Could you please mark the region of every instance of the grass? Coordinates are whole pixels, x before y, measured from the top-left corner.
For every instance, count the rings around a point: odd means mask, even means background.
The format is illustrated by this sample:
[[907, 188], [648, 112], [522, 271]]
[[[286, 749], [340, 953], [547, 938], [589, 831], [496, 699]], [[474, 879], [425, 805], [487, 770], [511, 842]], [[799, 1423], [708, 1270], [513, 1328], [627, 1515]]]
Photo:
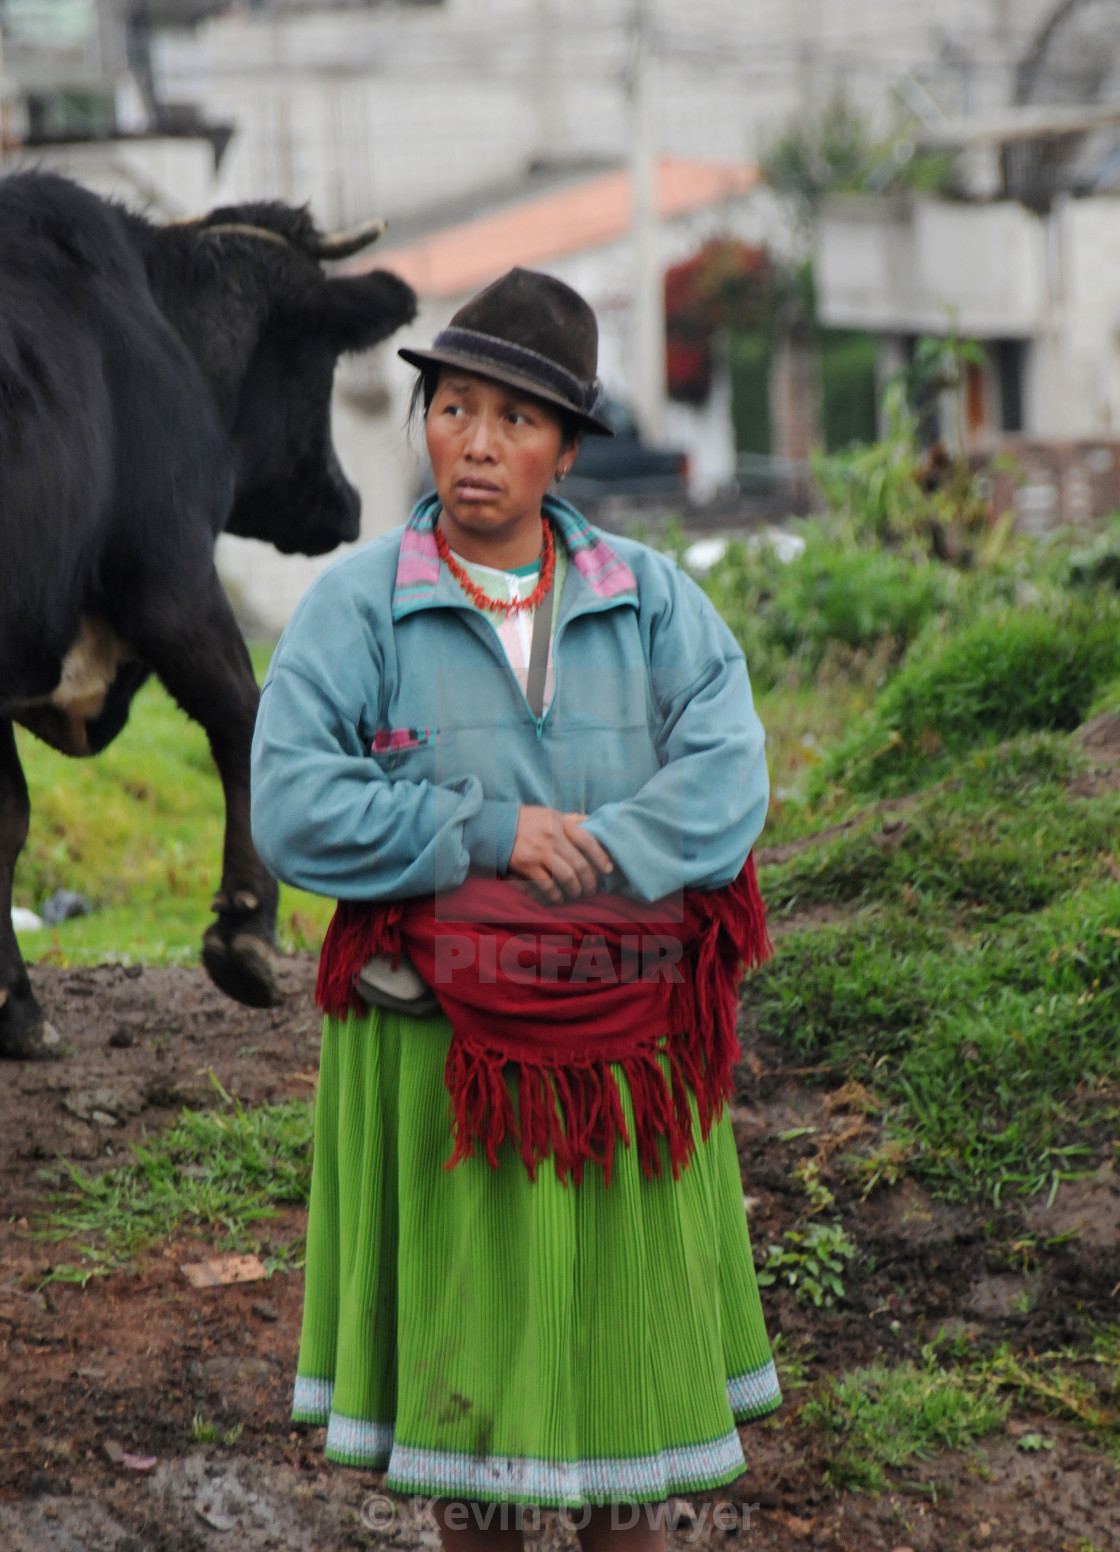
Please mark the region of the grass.
[[[28, 961], [83, 964], [113, 961], [168, 964], [197, 962], [202, 933], [212, 918], [208, 905], [220, 881], [224, 802], [204, 732], [181, 712], [159, 684], [151, 679], [137, 695], [128, 727], [106, 751], [91, 761], [65, 758], [17, 728], [17, 737], [32, 800], [31, 831], [15, 874], [14, 903], [36, 910], [57, 887], [84, 893], [96, 905], [94, 913], [50, 929], [20, 935], [20, 947]], [[282, 886], [277, 928], [283, 949], [318, 948], [332, 909], [330, 902]], [[268, 653], [254, 653], [257, 673], [263, 675]]]
[[[142, 1144], [132, 1144], [130, 1158], [95, 1176], [64, 1160], [68, 1188], [50, 1199], [49, 1211], [36, 1230], [47, 1238], [77, 1241], [87, 1262], [102, 1268], [128, 1261], [162, 1240], [180, 1232], [205, 1232], [220, 1249], [258, 1252], [263, 1248], [258, 1226], [287, 1204], [306, 1205], [310, 1186], [312, 1102], [297, 1100], [245, 1110], [214, 1081], [223, 1105], [219, 1111], [182, 1111], [177, 1121]], [[300, 1247], [273, 1248], [270, 1265], [289, 1264]], [[56, 1268], [62, 1281], [83, 1281], [79, 1268]]]
[[935, 1363], [905, 1363], [892, 1367], [879, 1362], [826, 1382], [816, 1396], [802, 1406], [801, 1418], [822, 1434], [825, 1480], [835, 1492], [854, 1489], [878, 1494], [894, 1485], [890, 1473], [922, 1463], [945, 1451], [972, 1448], [983, 1438], [1003, 1431], [1008, 1403], [999, 1397], [994, 1382], [939, 1368]]
[[233, 1448], [240, 1440], [244, 1427], [244, 1423], [238, 1423], [230, 1430], [222, 1430], [214, 1423], [208, 1420], [200, 1413], [195, 1413], [192, 1420], [190, 1438], [193, 1443], [215, 1443], [227, 1448]]
[[[1076, 1425], [1091, 1441], [1107, 1450], [1115, 1467], [1120, 1468], [1120, 1326], [1112, 1324], [1089, 1329], [1085, 1346], [1041, 1352], [1016, 1353], [1010, 1344], [1004, 1342], [991, 1351], [974, 1351], [967, 1336], [929, 1345], [922, 1351], [927, 1367], [946, 1363], [970, 1385], [1001, 1393], [1014, 1409], [1029, 1416], [1045, 1415]], [[1037, 1433], [1020, 1440], [1020, 1447], [1029, 1450], [1050, 1447]]]
[[1090, 799], [1072, 788], [1085, 763], [1067, 740], [1053, 735], [1028, 735], [991, 751], [976, 752], [957, 760], [952, 777], [898, 809], [872, 810], [848, 830], [811, 847], [788, 864], [767, 871], [767, 898], [772, 911], [788, 913], [810, 905], [883, 903], [905, 913], [943, 920], [946, 909], [967, 913], [971, 920], [993, 920], [1043, 909], [1079, 885], [1099, 876], [1120, 831], [1120, 792], [1107, 792]]
[[1067, 599], [1056, 609], [1032, 608], [986, 614], [961, 629], [949, 629], [938, 621], [919, 636], [902, 667], [879, 698], [873, 715], [834, 750], [820, 772], [818, 791], [835, 782], [856, 793], [881, 794], [913, 789], [939, 777], [962, 752], [1028, 731], [1073, 730], [1085, 718], [1099, 690], [1120, 673], [1120, 606], [1110, 596]]
[[[1049, 1190], [1063, 1177], [1093, 1168], [1120, 1124], [1120, 1090], [1115, 1067], [1115, 1032], [1120, 1023], [1120, 878], [1116, 849], [1120, 828], [1120, 791], [1084, 784], [1085, 760], [1063, 734], [1023, 733], [993, 748], [971, 749], [940, 768], [941, 779], [886, 807], [856, 808], [850, 792], [803, 799], [781, 837], [840, 818], [849, 826], [808, 844], [784, 864], [763, 868], [760, 882], [775, 919], [792, 921], [774, 960], [754, 978], [749, 998], [760, 1034], [807, 1060], [830, 1063], [835, 1074], [864, 1082], [884, 1106], [885, 1127], [871, 1156], [848, 1161], [867, 1187], [912, 1172], [949, 1197], [960, 1199]], [[840, 914], [834, 922], [798, 919], [823, 907]], [[877, 715], [907, 671], [906, 663], [878, 700]]]

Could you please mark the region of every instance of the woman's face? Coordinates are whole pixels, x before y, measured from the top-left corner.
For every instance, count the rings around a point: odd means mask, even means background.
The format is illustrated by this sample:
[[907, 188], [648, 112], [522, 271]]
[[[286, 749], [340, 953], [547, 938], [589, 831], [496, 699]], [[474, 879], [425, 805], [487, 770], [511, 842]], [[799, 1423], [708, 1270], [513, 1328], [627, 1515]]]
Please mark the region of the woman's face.
[[566, 471], [575, 457], [575, 447], [564, 448], [560, 420], [542, 402], [487, 378], [444, 367], [426, 418], [426, 437], [437, 495], [452, 523], [476, 538], [510, 536], [522, 523], [539, 518], [541, 501], [555, 475]]

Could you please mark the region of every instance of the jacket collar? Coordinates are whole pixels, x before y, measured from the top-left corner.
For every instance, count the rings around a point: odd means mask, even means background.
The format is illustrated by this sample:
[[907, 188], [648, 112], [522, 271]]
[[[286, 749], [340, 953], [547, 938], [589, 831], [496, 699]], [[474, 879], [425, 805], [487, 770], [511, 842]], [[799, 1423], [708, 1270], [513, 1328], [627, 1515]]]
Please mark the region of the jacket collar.
[[[591, 595], [574, 607], [588, 609], [638, 603], [637, 583], [632, 571], [598, 531], [573, 507], [556, 496], [545, 495], [541, 509], [562, 539], [572, 565], [568, 576], [579, 577], [580, 587]], [[421, 499], [410, 514], [402, 535], [392, 601], [392, 617], [395, 621], [418, 609], [447, 603], [462, 604], [462, 595], [453, 579], [442, 573], [433, 529], [440, 510], [439, 499], [434, 493]]]

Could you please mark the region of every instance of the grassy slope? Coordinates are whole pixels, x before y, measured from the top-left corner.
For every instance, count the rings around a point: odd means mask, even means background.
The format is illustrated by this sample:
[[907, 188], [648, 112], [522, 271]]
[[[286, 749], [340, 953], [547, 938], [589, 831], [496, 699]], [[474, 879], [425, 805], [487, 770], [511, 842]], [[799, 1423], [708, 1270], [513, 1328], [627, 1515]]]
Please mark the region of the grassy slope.
[[[779, 955], [757, 978], [752, 999], [761, 1033], [863, 1081], [878, 1098], [911, 1170], [951, 1196], [1042, 1190], [1071, 1170], [1094, 1166], [1116, 1130], [1120, 1092], [1115, 1080], [1115, 1032], [1120, 1020], [1120, 892], [1114, 848], [1120, 829], [1120, 792], [1075, 784], [1083, 763], [1066, 738], [1056, 735], [1029, 735], [960, 760], [956, 775], [886, 813], [874, 810], [840, 833], [811, 844], [783, 864], [763, 869], [763, 887], [777, 920], [792, 918]], [[834, 923], [805, 922], [802, 913], [825, 907], [840, 911]]]
[[[1088, 576], [1072, 537], [1009, 545], [993, 566], [955, 572], [922, 556], [839, 542], [828, 528], [809, 529], [806, 556], [784, 568], [765, 552], [731, 551], [707, 584], [754, 665], [771, 748], [775, 798], [763, 842], [761, 881], [771, 911], [785, 927], [779, 953], [757, 980], [747, 1000], [764, 1038], [869, 1089], [883, 1125], [880, 1157], [848, 1162], [869, 1180], [908, 1171], [957, 1199], [1050, 1189], [1063, 1174], [1097, 1167], [1118, 1134], [1120, 1087], [1115, 1080], [1115, 1032], [1120, 1020], [1120, 794], [1108, 779], [1092, 779], [1069, 731], [1099, 711], [1120, 711], [1120, 605], [1109, 572]], [[1120, 540], [1107, 536], [1087, 555], [1120, 553]]]

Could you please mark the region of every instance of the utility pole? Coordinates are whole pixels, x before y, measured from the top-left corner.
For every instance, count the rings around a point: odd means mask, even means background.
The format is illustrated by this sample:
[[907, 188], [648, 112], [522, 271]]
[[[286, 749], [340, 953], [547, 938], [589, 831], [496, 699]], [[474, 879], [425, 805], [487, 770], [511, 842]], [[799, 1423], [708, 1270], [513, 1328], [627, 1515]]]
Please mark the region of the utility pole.
[[559, 9], [553, 0], [537, 0], [536, 9], [532, 67], [527, 74], [528, 91], [527, 118], [536, 123], [534, 161], [545, 164], [560, 160], [563, 145], [560, 79], [557, 72], [556, 43], [560, 27]]
[[631, 177], [633, 192], [633, 276], [631, 365], [635, 415], [643, 435], [655, 444], [663, 439], [666, 386], [664, 288], [659, 239], [658, 166], [653, 76], [654, 56], [650, 0], [633, 0], [630, 59], [627, 84], [630, 99]]
[[0, 164], [8, 152], [17, 149], [19, 143], [16, 120], [17, 96], [15, 84], [6, 77], [4, 69], [3, 48], [3, 38], [0, 34]]

